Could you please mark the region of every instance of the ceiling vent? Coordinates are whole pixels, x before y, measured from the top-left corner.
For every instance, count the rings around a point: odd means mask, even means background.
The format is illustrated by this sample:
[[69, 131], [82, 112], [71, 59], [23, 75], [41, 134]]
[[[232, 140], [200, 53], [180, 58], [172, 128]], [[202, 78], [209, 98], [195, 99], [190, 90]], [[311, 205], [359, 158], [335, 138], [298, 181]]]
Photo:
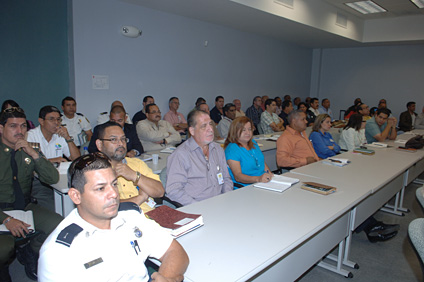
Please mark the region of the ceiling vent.
[[344, 14], [337, 13], [336, 22], [335, 24], [341, 27], [346, 28], [347, 28], [347, 16], [343, 15]]

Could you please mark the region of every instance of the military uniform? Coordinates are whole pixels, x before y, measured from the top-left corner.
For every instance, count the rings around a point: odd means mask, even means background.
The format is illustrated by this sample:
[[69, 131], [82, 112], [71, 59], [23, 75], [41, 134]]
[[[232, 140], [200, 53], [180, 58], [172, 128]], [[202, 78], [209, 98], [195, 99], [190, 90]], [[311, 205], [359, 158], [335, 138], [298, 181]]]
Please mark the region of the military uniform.
[[[2, 211], [5, 210], [14, 210], [15, 194], [13, 184], [13, 177], [16, 175], [25, 200], [25, 210], [32, 210], [35, 224], [35, 230], [40, 232], [31, 239], [31, 246], [34, 251], [38, 252], [43, 242], [47, 236], [57, 225], [62, 219], [62, 217], [34, 204], [30, 204], [30, 195], [32, 182], [35, 171], [38, 175], [39, 179], [43, 182], [49, 184], [57, 183], [59, 179], [59, 174], [57, 170], [45, 157], [41, 156], [36, 161], [32, 158], [21, 149], [15, 152], [15, 158], [18, 172], [14, 172], [11, 165], [11, 157], [14, 149], [7, 146], [0, 141], [0, 224], [9, 216]], [[0, 235], [0, 266], [7, 265], [14, 254], [15, 241], [15, 237], [11, 235]]]
[[152, 220], [147, 219], [136, 204], [130, 202], [120, 203], [119, 213], [111, 221], [110, 229], [106, 230], [100, 229], [90, 224], [80, 217], [77, 209], [73, 210], [52, 233], [41, 248], [38, 269], [38, 281], [131, 281], [149, 281], [149, 276], [143, 262], [149, 257], [153, 257], [159, 259], [164, 255], [170, 246], [173, 239], [167, 230], [162, 228]]

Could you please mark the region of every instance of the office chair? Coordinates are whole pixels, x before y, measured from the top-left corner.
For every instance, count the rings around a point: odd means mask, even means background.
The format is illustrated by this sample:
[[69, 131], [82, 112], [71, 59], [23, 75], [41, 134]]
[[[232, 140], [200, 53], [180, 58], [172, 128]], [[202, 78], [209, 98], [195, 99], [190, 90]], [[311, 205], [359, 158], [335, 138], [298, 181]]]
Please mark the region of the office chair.
[[424, 270], [423, 266], [424, 260], [424, 218], [418, 218], [412, 221], [411, 221], [409, 225], [408, 230], [409, 237], [414, 247], [417, 254], [420, 259], [420, 263], [422, 270]]
[[423, 190], [424, 186], [420, 187], [416, 190], [416, 196], [418, 200], [421, 205], [421, 206], [424, 210], [424, 201]]

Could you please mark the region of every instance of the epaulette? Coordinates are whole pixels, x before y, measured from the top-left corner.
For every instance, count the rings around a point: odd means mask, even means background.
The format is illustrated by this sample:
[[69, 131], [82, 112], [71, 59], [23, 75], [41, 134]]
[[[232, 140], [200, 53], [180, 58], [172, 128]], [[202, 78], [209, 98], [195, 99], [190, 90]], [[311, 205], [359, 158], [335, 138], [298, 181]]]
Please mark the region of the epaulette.
[[68, 247], [70, 247], [74, 239], [83, 229], [78, 225], [74, 223], [72, 223], [61, 231], [58, 236], [56, 240], [56, 243], [59, 243], [64, 245]]
[[132, 202], [122, 202], [124, 203], [120, 203], [120, 205], [118, 211], [123, 211], [132, 210], [139, 211], [137, 212], [141, 213], [141, 211], [140, 207], [136, 204]]
[[104, 112], [100, 113], [100, 115], [104, 115], [109, 113], [107, 112]]
[[84, 117], [85, 116], [81, 113], [76, 113], [76, 114]]

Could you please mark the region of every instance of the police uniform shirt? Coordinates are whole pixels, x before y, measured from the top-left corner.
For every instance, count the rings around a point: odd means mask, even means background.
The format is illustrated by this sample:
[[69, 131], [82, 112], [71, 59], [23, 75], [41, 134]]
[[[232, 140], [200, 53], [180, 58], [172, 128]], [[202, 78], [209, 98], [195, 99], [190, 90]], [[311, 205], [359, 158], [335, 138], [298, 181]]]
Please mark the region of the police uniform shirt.
[[[110, 116], [109, 112], [103, 112], [99, 114], [97, 118], [97, 125], [103, 124], [109, 121], [110, 120]], [[126, 118], [126, 123], [128, 124], [132, 124], [131, 118], [130, 118], [128, 114], [126, 114], [127, 120]]]
[[68, 144], [64, 138], [56, 134], [53, 134], [52, 139], [48, 142], [42, 133], [40, 125], [34, 129], [28, 131], [27, 138], [27, 142], [35, 142], [40, 144], [40, 149], [47, 159], [50, 159], [58, 157], [63, 157], [63, 155], [69, 158], [70, 156], [70, 152]]
[[148, 256], [159, 259], [166, 253], [173, 240], [169, 232], [161, 227], [153, 221], [146, 218], [136, 204], [128, 202], [120, 204], [120, 209], [127, 209], [119, 212], [117, 216], [111, 220], [111, 229], [107, 230], [99, 229], [82, 219], [75, 208], [50, 235], [41, 248], [38, 266], [38, 281], [148, 281], [149, 277], [144, 262]]
[[74, 142], [76, 146], [81, 146], [78, 136], [82, 131], [88, 131], [92, 129], [91, 125], [87, 118], [81, 114], [78, 113], [74, 114], [74, 117], [70, 119], [68, 118], [62, 112], [62, 125], [66, 127], [70, 136], [74, 139]]

